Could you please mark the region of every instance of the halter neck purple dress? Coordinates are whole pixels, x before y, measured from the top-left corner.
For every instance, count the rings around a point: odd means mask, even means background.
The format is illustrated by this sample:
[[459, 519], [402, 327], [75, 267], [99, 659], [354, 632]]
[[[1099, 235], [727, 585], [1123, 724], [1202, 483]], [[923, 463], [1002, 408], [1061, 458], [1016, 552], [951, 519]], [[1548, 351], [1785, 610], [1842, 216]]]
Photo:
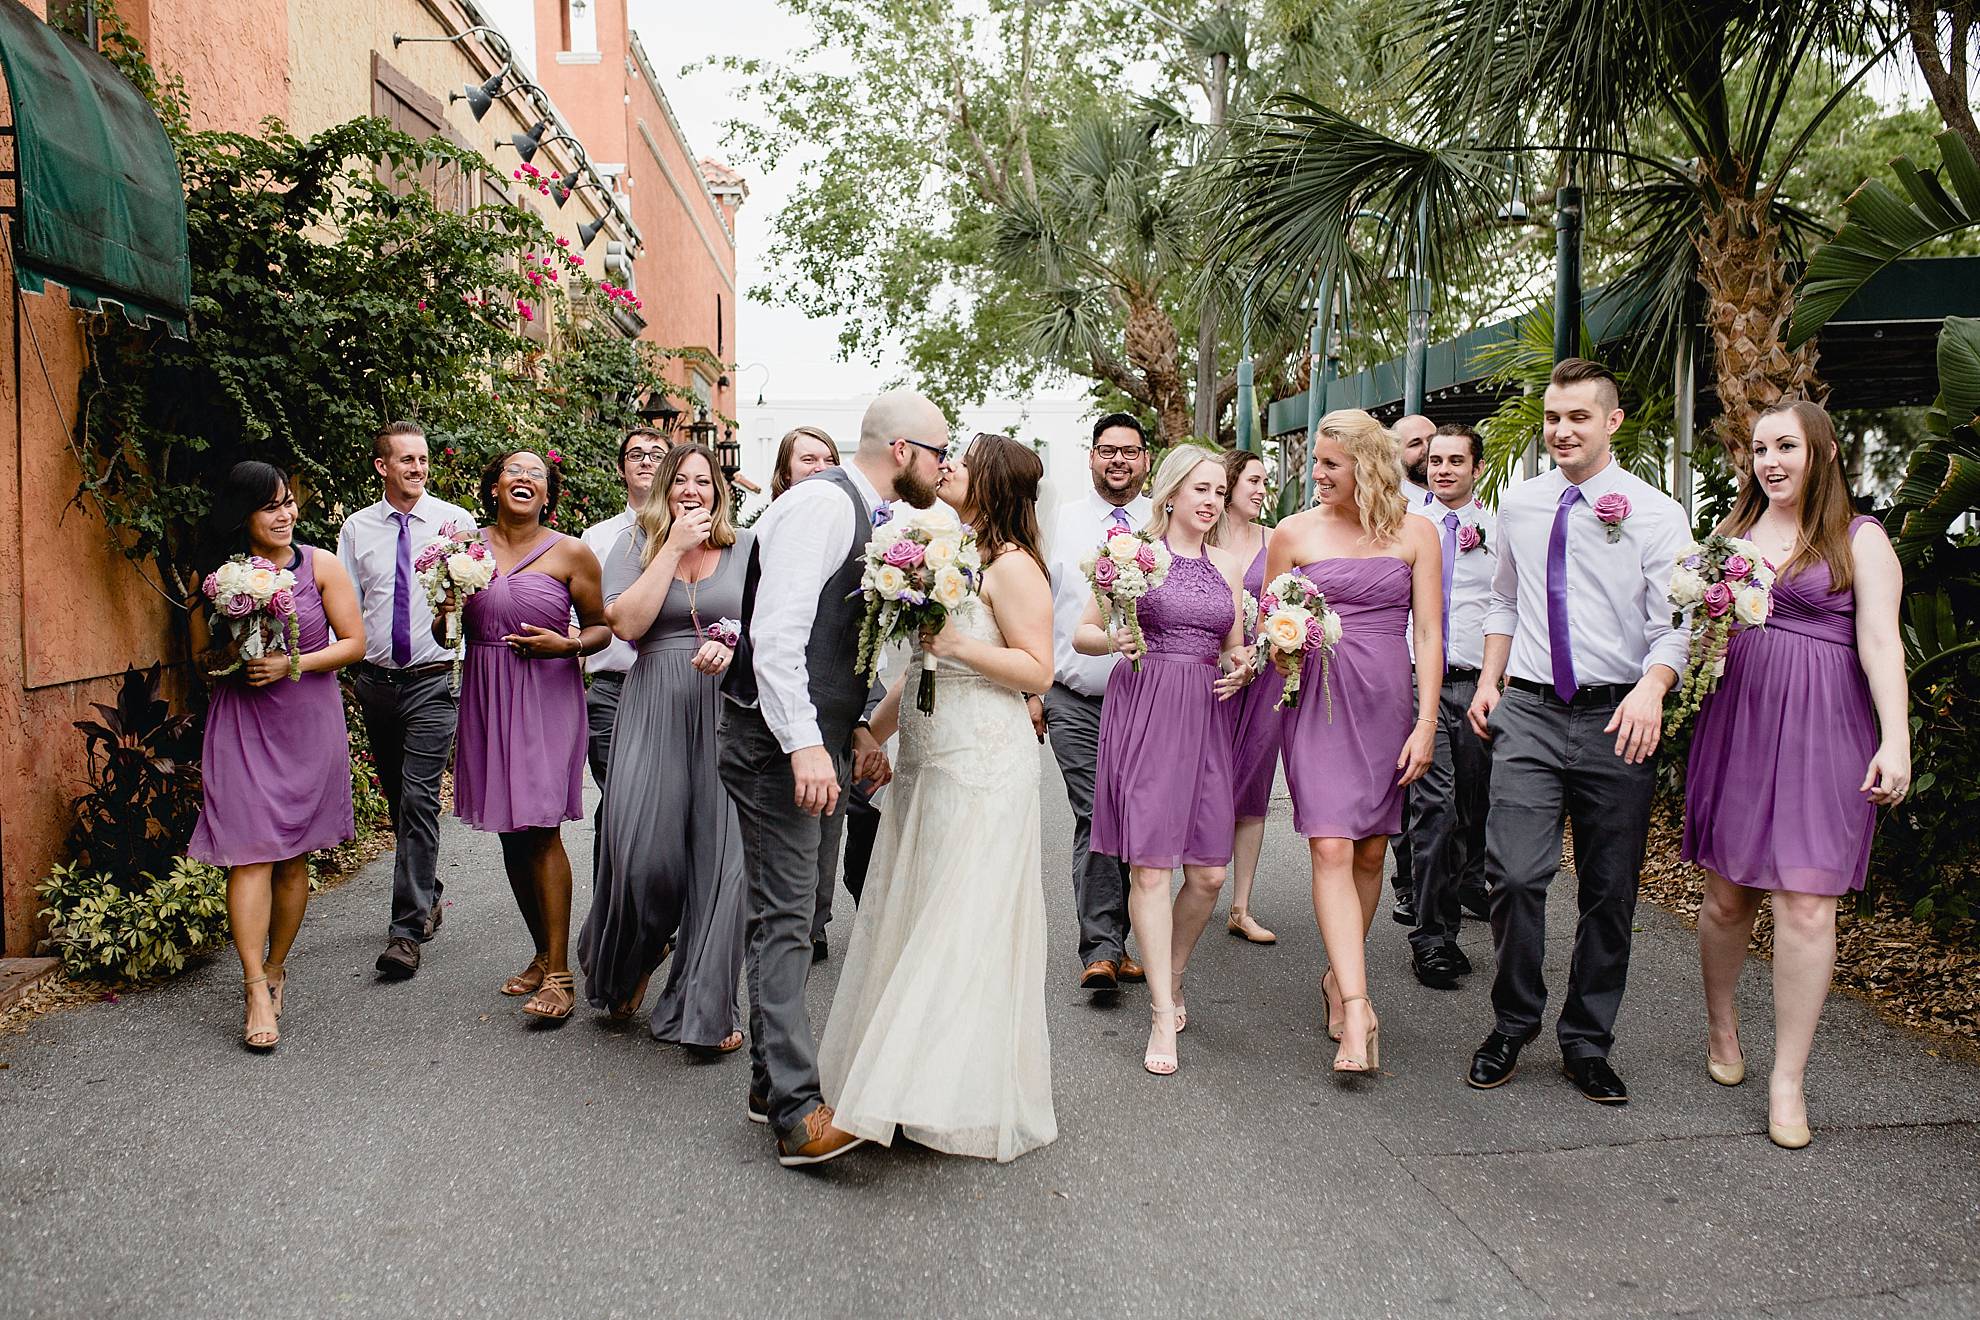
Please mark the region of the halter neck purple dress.
[[[1738, 630], [1730, 641], [1723, 678], [1698, 715], [1688, 760], [1683, 857], [1742, 886], [1832, 896], [1863, 889], [1875, 826], [1875, 808], [1859, 786], [1878, 745], [1878, 728], [1856, 645], [1854, 591], [1833, 591], [1827, 565], [1819, 560], [1777, 580], [1766, 627]], [[1872, 518], [1859, 517], [1850, 523], [1851, 536]]]
[[[1224, 705], [1232, 720], [1234, 814], [1239, 820], [1267, 817], [1283, 739], [1283, 712], [1275, 708], [1283, 688], [1283, 678], [1269, 665], [1241, 692]], [[1262, 596], [1267, 548], [1262, 543], [1244, 578], [1245, 589], [1255, 599]]]
[[1401, 831], [1403, 798], [1397, 761], [1412, 728], [1415, 696], [1407, 634], [1412, 578], [1410, 564], [1394, 556], [1327, 559], [1295, 569], [1315, 584], [1342, 621], [1342, 637], [1331, 653], [1331, 721], [1317, 666], [1311, 663], [1302, 674], [1299, 705], [1284, 712], [1284, 758], [1296, 832], [1305, 837], [1363, 839]]
[[582, 817], [582, 776], [587, 729], [583, 682], [576, 658], [525, 659], [501, 641], [527, 623], [561, 632], [568, 626], [572, 599], [565, 583], [528, 566], [564, 537], [551, 530], [529, 553], [468, 600], [463, 616], [467, 649], [461, 685], [453, 783], [456, 815], [477, 829], [494, 832], [553, 827]]
[[[201, 813], [186, 852], [193, 859], [222, 867], [287, 860], [354, 838], [349, 739], [337, 675], [326, 670], [251, 688], [238, 673], [215, 683], [203, 733]], [[304, 655], [324, 649], [332, 641], [313, 567], [317, 548], [297, 544], [293, 595], [299, 626], [298, 646]]]
[[1220, 709], [1214, 690], [1222, 647], [1236, 616], [1229, 583], [1208, 557], [1175, 556], [1164, 583], [1140, 600], [1137, 615], [1147, 647], [1139, 673], [1123, 658], [1116, 663], [1106, 686], [1099, 736], [1091, 850], [1142, 867], [1225, 866], [1231, 860], [1234, 825], [1229, 715]]

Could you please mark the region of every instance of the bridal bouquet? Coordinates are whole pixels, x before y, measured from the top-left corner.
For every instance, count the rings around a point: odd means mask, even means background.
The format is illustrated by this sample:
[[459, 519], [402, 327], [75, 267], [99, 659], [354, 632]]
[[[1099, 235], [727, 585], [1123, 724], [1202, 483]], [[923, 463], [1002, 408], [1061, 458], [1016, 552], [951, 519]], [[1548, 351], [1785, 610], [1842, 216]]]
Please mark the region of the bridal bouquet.
[[296, 580], [292, 571], [278, 568], [266, 558], [236, 554], [203, 580], [202, 589], [214, 612], [216, 635], [224, 628], [228, 636], [226, 651], [233, 659], [223, 668], [210, 671], [214, 678], [239, 671], [248, 660], [260, 658], [272, 652], [287, 652], [291, 681], [300, 678], [299, 625], [293, 596]]
[[[1114, 528], [1100, 546], [1087, 554], [1080, 565], [1101, 608], [1104, 625], [1110, 633], [1117, 618], [1126, 627], [1137, 646], [1145, 644], [1137, 616], [1138, 600], [1164, 583], [1172, 563], [1172, 553], [1161, 540], [1122, 526]], [[1140, 672], [1139, 657], [1131, 661], [1134, 672]]]
[[1691, 628], [1689, 657], [1678, 684], [1678, 699], [1666, 719], [1666, 734], [1674, 734], [1716, 688], [1725, 671], [1725, 656], [1735, 627], [1763, 627], [1769, 614], [1776, 573], [1750, 540], [1714, 534], [1688, 547], [1677, 556], [1668, 590], [1674, 628]]
[[447, 643], [454, 651], [450, 681], [451, 690], [458, 694], [462, 669], [461, 624], [467, 599], [492, 583], [497, 568], [492, 551], [473, 529], [463, 529], [451, 521], [442, 525], [438, 536], [419, 548], [413, 565], [426, 591], [430, 606], [444, 615]]
[[1303, 668], [1308, 658], [1318, 653], [1327, 718], [1331, 721], [1330, 652], [1343, 633], [1339, 615], [1328, 607], [1323, 594], [1304, 575], [1288, 572], [1271, 581], [1258, 603], [1262, 615], [1257, 638], [1282, 665], [1286, 680], [1276, 708], [1297, 708]]
[[[907, 518], [887, 522], [875, 529], [867, 545], [859, 593], [865, 602], [857, 660], [858, 669], [876, 678], [885, 649], [897, 640], [941, 630], [950, 614], [978, 596], [982, 580], [982, 563], [974, 532], [960, 524], [949, 510], [942, 508], [920, 511]], [[934, 712], [936, 657], [923, 650], [916, 707], [926, 715]]]

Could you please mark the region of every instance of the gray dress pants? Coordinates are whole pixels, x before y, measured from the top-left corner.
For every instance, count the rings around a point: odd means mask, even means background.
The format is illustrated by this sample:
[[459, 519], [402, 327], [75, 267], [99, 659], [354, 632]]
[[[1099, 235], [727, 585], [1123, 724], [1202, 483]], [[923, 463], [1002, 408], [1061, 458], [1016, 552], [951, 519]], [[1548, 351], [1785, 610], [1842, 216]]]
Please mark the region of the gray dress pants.
[[1475, 676], [1445, 681], [1440, 694], [1433, 764], [1411, 788], [1411, 836], [1415, 906], [1419, 923], [1408, 935], [1413, 948], [1422, 954], [1456, 940], [1462, 917], [1460, 893], [1484, 858], [1471, 855], [1487, 818], [1492, 765], [1490, 747], [1473, 732], [1465, 714], [1478, 686]]
[[1122, 960], [1128, 931], [1128, 869], [1124, 861], [1090, 851], [1091, 819], [1094, 801], [1098, 738], [1103, 698], [1086, 696], [1057, 682], [1043, 696], [1049, 740], [1064, 781], [1074, 822], [1072, 849], [1072, 881], [1080, 926], [1079, 955], [1082, 967], [1101, 959]]
[[627, 676], [624, 670], [592, 674], [586, 685], [587, 738], [587, 759], [594, 782], [602, 793], [605, 785], [615, 724], [620, 697]]
[[1625, 986], [1656, 771], [1655, 756], [1633, 767], [1615, 753], [1615, 734], [1604, 732], [1618, 701], [1581, 694], [1572, 704], [1509, 686], [1491, 718], [1493, 804], [1487, 821], [1487, 873], [1497, 966], [1492, 995], [1499, 1031], [1522, 1039], [1538, 1032], [1546, 998], [1544, 975], [1547, 889], [1559, 868], [1563, 821], [1573, 830], [1578, 909], [1567, 993], [1556, 1028], [1562, 1054], [1569, 1059], [1607, 1056]]
[[[789, 1134], [822, 1099], [816, 1060], [816, 1040], [804, 995], [812, 960], [811, 928], [815, 909], [823, 819], [806, 815], [796, 806], [790, 761], [758, 711], [728, 704], [721, 723], [719, 774], [735, 805], [743, 839], [743, 861], [749, 894], [745, 935], [752, 1093], [767, 1101], [772, 1124], [779, 1134]], [[849, 767], [848, 747], [829, 749], [843, 781]]]
[[390, 938], [430, 939], [433, 913], [440, 903], [443, 886], [437, 876], [439, 793], [442, 776], [450, 759], [457, 720], [457, 701], [445, 671], [417, 674], [361, 664], [353, 668], [351, 681], [396, 834]]

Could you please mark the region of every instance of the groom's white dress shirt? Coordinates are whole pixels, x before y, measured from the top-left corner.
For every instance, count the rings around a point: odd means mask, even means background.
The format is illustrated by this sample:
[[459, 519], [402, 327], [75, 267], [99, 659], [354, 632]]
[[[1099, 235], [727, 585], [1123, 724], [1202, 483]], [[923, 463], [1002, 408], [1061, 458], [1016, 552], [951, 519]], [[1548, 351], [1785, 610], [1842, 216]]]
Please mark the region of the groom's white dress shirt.
[[[1574, 674], [1578, 685], [1635, 685], [1653, 665], [1662, 664], [1682, 674], [1689, 647], [1689, 629], [1672, 628], [1668, 589], [1677, 554], [1692, 538], [1682, 506], [1612, 460], [1581, 484], [1582, 498], [1570, 509], [1566, 561], [1567, 607]], [[1507, 675], [1536, 683], [1552, 684], [1548, 625], [1547, 556], [1555, 515], [1569, 482], [1558, 468], [1520, 483], [1503, 496], [1498, 521], [1500, 546], [1486, 633], [1512, 637]], [[1632, 508], [1614, 543], [1594, 509], [1595, 502], [1611, 492], [1625, 495]]]
[[[1093, 595], [1080, 565], [1081, 558], [1098, 545], [1114, 522], [1116, 507], [1089, 487], [1081, 498], [1070, 502], [1058, 512], [1050, 545], [1053, 598], [1055, 681], [1091, 698], [1102, 696], [1115, 662], [1115, 656], [1084, 656], [1073, 650], [1072, 638]], [[1139, 530], [1153, 511], [1149, 498], [1138, 496], [1122, 508], [1132, 529]]]
[[[755, 526], [759, 574], [750, 631], [761, 714], [785, 753], [824, 744], [811, 698], [805, 655], [824, 582], [845, 562], [856, 536], [856, 508], [834, 481], [800, 481], [772, 503]], [[856, 464], [848, 463], [839, 470], [851, 480], [871, 513], [886, 502]]]

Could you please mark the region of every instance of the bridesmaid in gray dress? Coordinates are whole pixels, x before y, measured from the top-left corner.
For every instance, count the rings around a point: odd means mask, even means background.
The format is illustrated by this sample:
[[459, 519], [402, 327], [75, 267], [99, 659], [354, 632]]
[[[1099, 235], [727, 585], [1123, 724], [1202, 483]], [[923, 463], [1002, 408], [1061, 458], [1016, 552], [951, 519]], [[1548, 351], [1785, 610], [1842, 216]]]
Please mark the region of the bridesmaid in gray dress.
[[730, 491], [711, 451], [697, 444], [672, 449], [655, 478], [655, 495], [608, 555], [603, 578], [608, 621], [618, 636], [637, 643], [638, 657], [624, 684], [617, 716], [598, 830], [593, 899], [577, 949], [591, 1005], [624, 1020], [637, 1011], [669, 941], [676, 945], [671, 972], [650, 1020], [654, 1038], [705, 1052], [728, 1053], [743, 1044], [738, 990], [742, 968], [746, 894], [738, 819], [716, 771], [721, 679], [733, 649], [710, 635], [721, 621], [740, 618], [750, 535], [733, 528]]

